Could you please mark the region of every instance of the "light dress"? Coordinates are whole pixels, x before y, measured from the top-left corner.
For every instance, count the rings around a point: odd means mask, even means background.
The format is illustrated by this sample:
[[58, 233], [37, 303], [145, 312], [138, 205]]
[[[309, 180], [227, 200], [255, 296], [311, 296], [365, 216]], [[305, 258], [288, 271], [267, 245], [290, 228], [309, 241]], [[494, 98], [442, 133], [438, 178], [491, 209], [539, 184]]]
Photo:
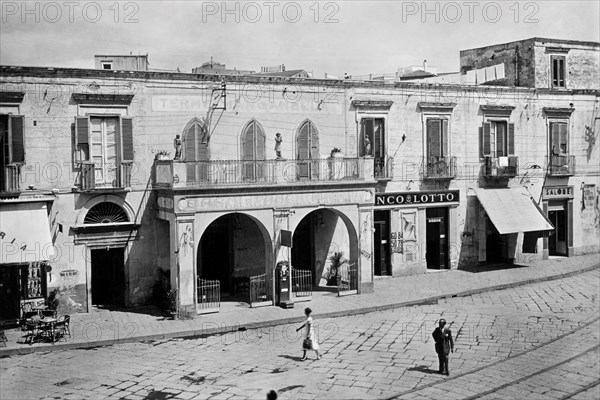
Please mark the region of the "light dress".
[[312, 345], [312, 350], [319, 350], [319, 347], [318, 342], [316, 339], [313, 324], [313, 318], [309, 316], [306, 320], [305, 323], [305, 329], [303, 338], [307, 338], [311, 339]]

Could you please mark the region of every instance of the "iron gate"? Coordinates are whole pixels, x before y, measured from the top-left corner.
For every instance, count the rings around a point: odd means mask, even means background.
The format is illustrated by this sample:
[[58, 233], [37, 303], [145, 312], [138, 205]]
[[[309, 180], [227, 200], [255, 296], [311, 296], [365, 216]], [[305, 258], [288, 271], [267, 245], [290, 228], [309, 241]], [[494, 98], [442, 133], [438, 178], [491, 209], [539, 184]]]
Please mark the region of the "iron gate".
[[273, 300], [272, 279], [265, 274], [249, 277], [249, 297], [251, 307], [257, 307], [271, 305], [273, 304]]
[[353, 294], [358, 294], [358, 271], [356, 263], [350, 264], [345, 263], [339, 267], [338, 272], [338, 296]]
[[312, 298], [312, 271], [308, 270], [294, 269], [292, 267], [292, 301], [310, 301]]
[[200, 314], [219, 312], [220, 308], [220, 282], [217, 280], [207, 280], [198, 278], [198, 294], [197, 313]]

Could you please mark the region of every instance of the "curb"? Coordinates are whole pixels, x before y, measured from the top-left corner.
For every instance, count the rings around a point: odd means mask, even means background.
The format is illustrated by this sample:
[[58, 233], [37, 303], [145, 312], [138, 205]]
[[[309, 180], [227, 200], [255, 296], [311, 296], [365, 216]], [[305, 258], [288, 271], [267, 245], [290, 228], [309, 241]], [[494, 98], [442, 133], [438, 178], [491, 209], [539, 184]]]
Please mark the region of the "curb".
[[[205, 338], [210, 336], [221, 335], [242, 330], [270, 327], [278, 325], [294, 324], [304, 321], [304, 317], [291, 317], [280, 319], [250, 323], [243, 326], [233, 326], [229, 328], [218, 328], [172, 332], [146, 335], [120, 339], [102, 340], [88, 342], [57, 344], [35, 347], [0, 350], [0, 358], [36, 353], [77, 349], [90, 349], [118, 344], [178, 338]], [[600, 268], [600, 264], [560, 274], [527, 279], [520, 281], [496, 285], [458, 292], [439, 295], [414, 300], [375, 306], [365, 307], [349, 310], [320, 313], [314, 313], [314, 315], [323, 318], [333, 318], [363, 314], [405, 307], [434, 304], [440, 300], [448, 298], [463, 297], [486, 292], [511, 288], [530, 284], [567, 278], [592, 271]]]

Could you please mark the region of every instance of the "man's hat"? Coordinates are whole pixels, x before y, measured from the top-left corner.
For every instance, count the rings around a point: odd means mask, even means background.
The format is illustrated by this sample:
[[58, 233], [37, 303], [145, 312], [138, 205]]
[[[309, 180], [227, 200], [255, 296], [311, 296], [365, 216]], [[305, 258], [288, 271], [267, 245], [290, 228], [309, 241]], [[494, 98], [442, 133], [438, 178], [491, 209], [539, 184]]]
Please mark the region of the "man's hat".
[[445, 325], [446, 324], [446, 320], [442, 318], [442, 319], [439, 320], [439, 323]]

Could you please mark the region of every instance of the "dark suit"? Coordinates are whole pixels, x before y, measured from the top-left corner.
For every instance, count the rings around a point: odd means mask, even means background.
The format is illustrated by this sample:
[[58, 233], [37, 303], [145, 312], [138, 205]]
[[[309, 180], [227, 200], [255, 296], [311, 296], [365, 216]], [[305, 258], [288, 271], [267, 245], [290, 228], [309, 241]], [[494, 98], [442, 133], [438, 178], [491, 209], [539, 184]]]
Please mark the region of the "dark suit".
[[[453, 352], [453, 341], [452, 334], [450, 329], [437, 327], [433, 332], [432, 335], [435, 342], [435, 350], [438, 355], [439, 365], [439, 372], [449, 374], [448, 357], [448, 353], [452, 350]], [[444, 340], [446, 340], [447, 347], [445, 351], [444, 347]]]

